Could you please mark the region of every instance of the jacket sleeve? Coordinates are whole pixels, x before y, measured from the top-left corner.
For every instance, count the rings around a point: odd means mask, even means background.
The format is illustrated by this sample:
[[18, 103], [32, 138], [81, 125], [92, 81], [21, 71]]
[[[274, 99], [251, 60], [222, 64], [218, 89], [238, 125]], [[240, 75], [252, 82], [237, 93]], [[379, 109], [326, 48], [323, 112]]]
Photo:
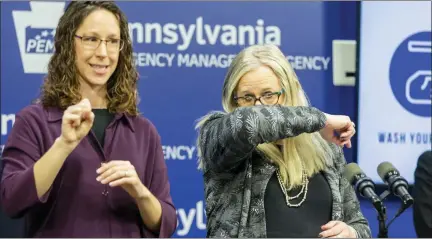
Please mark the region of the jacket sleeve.
[[155, 128], [152, 127], [153, 141], [155, 142], [153, 148], [153, 153], [154, 157], [153, 164], [153, 174], [150, 185], [148, 187], [152, 193], [159, 201], [161, 205], [162, 211], [162, 215], [160, 228], [159, 233], [153, 233], [148, 230], [145, 231], [147, 237], [156, 238], [170, 238], [175, 231], [177, 224], [177, 219], [176, 210], [174, 206], [170, 192], [170, 184], [168, 178], [167, 166], [166, 165], [163, 153], [162, 148], [160, 137]]
[[355, 230], [357, 238], [372, 238], [371, 231], [369, 224], [367, 220], [362, 213], [360, 207], [360, 203], [353, 187], [349, 182], [343, 175], [343, 171], [346, 164], [347, 164], [342, 149], [337, 146], [334, 145], [334, 148], [338, 148], [337, 153], [337, 162], [339, 171], [340, 181], [340, 186], [342, 194], [342, 198], [344, 217], [344, 222]]
[[432, 151], [429, 150], [420, 156], [417, 165], [414, 175], [415, 180], [414, 184], [413, 193], [414, 202], [413, 209], [413, 217], [414, 225], [416, 233], [419, 238], [432, 238]]
[[224, 113], [220, 112], [212, 114], [202, 125], [199, 134], [198, 146], [199, 156], [205, 172], [208, 168], [215, 171], [227, 171], [231, 170], [240, 164], [259, 144], [277, 141], [277, 140], [295, 136], [305, 133], [310, 133], [318, 131], [325, 126], [326, 118], [324, 114], [315, 108], [300, 106], [295, 107], [277, 106], [270, 106], [258, 105], [260, 106], [242, 107], [238, 108], [230, 113]]
[[28, 123], [33, 120], [34, 115], [26, 110], [24, 110], [16, 115], [15, 123], [9, 135], [2, 155], [3, 165], [3, 171], [0, 186], [0, 203], [4, 212], [10, 217], [15, 218], [22, 217], [27, 210], [40, 203], [46, 202], [50, 193], [51, 189], [40, 199], [37, 195], [33, 167], [35, 163], [42, 155], [35, 128]]

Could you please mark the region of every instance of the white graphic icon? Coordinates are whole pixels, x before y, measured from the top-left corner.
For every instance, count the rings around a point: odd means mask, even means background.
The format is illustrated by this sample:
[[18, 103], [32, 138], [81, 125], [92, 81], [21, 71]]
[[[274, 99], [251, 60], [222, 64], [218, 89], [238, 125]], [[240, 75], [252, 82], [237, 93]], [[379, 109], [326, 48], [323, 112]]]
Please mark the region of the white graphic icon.
[[[432, 70], [418, 70], [411, 75], [407, 80], [405, 88], [405, 95], [408, 101], [412, 104], [418, 104], [425, 105], [432, 104], [432, 92], [430, 92], [429, 99], [424, 98], [420, 99], [416, 98], [411, 95], [412, 91], [411, 87], [413, 82], [416, 80], [422, 80], [418, 78], [424, 77], [423, 82], [420, 88], [423, 91], [425, 91], [428, 85], [432, 85]], [[408, 41], [408, 51], [414, 53], [432, 53], [432, 41]]]
[[408, 42], [408, 50], [409, 52], [426, 53], [432, 53], [432, 42], [430, 41], [415, 41], [413, 40]]
[[[38, 2], [33, 1], [29, 2], [31, 10], [29, 11], [12, 11], [12, 14], [16, 32], [20, 54], [23, 66], [24, 73], [29, 73], [42, 74], [47, 73], [47, 66], [54, 46], [53, 39], [58, 22], [64, 12], [65, 4], [64, 2]], [[29, 38], [28, 33], [30, 31], [38, 33], [30, 39]]]

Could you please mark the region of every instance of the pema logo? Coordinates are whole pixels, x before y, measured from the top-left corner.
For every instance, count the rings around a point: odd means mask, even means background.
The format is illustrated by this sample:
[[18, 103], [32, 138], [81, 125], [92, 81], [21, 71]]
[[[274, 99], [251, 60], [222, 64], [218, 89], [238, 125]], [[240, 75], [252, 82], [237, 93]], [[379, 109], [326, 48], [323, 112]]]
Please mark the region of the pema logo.
[[408, 111], [416, 115], [424, 117], [431, 117], [432, 94], [431, 89], [432, 83], [431, 60], [432, 52], [431, 31], [426, 31], [424, 32], [419, 32], [409, 36], [398, 46], [391, 60], [389, 73], [391, 89], [398, 102]]
[[25, 73], [42, 74], [47, 73], [47, 65], [52, 54], [54, 46], [54, 42], [53, 39], [58, 22], [64, 11], [65, 3], [63, 2], [33, 2], [29, 2], [31, 10], [30, 11], [16, 10], [12, 12], [20, 54], [24, 71]]

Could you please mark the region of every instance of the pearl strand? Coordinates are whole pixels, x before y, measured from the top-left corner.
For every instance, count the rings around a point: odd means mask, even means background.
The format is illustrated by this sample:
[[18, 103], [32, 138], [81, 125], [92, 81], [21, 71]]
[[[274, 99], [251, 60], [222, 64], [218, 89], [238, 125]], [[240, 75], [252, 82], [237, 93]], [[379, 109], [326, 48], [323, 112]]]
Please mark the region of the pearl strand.
[[[306, 199], [307, 194], [308, 190], [308, 185], [309, 181], [307, 177], [307, 175], [304, 168], [304, 166], [302, 163], [302, 187], [299, 193], [296, 195], [292, 197], [289, 196], [283, 182], [282, 181], [279, 171], [279, 168], [276, 172], [279, 183], [282, 190], [285, 196], [287, 206], [292, 207], [299, 207], [303, 204]], [[304, 192], [302, 200], [298, 203], [296, 204], [292, 204], [288, 201], [290, 200], [298, 198]]]

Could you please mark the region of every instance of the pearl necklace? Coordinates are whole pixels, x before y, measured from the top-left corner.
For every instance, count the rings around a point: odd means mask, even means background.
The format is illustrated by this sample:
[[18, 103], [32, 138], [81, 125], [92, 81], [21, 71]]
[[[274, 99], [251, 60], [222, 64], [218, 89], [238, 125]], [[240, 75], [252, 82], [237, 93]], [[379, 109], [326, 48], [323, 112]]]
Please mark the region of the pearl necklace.
[[[300, 192], [296, 195], [292, 197], [291, 198], [288, 194], [285, 186], [280, 175], [279, 169], [276, 170], [276, 174], [281, 188], [285, 196], [285, 198], [287, 206], [292, 207], [300, 207], [304, 202], [306, 198], [308, 190], [308, 186], [307, 188], [309, 181], [307, 175], [305, 171], [303, 163], [302, 164], [302, 186]], [[304, 192], [302, 200], [299, 203], [295, 204], [290, 203], [289, 200], [292, 200], [300, 197], [300, 195]]]

